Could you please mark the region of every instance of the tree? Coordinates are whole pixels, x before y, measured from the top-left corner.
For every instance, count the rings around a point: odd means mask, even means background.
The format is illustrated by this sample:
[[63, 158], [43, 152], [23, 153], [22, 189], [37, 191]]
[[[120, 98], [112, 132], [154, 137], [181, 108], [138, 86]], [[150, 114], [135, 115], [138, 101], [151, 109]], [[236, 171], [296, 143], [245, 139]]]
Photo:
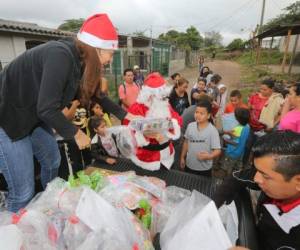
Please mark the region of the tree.
[[145, 32], [143, 31], [136, 31], [132, 34], [135, 36], [140, 37], [146, 37]]
[[238, 38], [234, 39], [227, 47], [227, 49], [232, 50], [230, 51], [237, 50], [243, 50], [245, 47], [245, 43], [242, 39]]
[[83, 17], [78, 19], [71, 19], [65, 20], [63, 24], [59, 25], [58, 29], [72, 32], [77, 33], [80, 29], [84, 21]]
[[259, 33], [261, 33], [265, 31], [275, 27], [279, 25], [285, 24], [290, 24], [299, 23], [300, 21], [300, 1], [298, 1], [290, 5], [284, 9], [285, 13], [281, 14], [274, 18], [264, 25], [263, 25], [259, 31]]
[[204, 45], [206, 47], [214, 46], [217, 47], [221, 46], [222, 44], [223, 37], [222, 36], [219, 32], [213, 31], [209, 32], [205, 32]]
[[186, 30], [186, 41], [188, 45], [189, 45], [192, 50], [198, 50], [201, 46], [203, 43], [203, 38], [198, 31], [194, 26], [192, 26]]
[[202, 46], [203, 42], [203, 38], [195, 27], [191, 26], [185, 31], [187, 32], [179, 32], [175, 30], [171, 30], [164, 34], [159, 34], [159, 39], [176, 44], [179, 47], [183, 49], [193, 50], [197, 50]]

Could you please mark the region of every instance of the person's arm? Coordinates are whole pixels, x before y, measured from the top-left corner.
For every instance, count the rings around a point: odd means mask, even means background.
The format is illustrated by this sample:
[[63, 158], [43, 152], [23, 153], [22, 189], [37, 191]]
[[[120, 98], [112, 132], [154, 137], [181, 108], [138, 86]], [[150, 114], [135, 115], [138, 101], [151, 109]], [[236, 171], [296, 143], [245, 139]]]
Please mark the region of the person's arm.
[[281, 119], [290, 111], [291, 107], [290, 99], [288, 95], [287, 96], [285, 99], [281, 113], [280, 119]]
[[67, 108], [67, 107], [62, 110], [63, 113], [68, 120], [73, 120], [75, 117], [76, 110], [77, 108], [80, 104], [81, 103], [77, 100], [73, 100], [75, 101], [72, 101], [72, 104], [70, 108]]
[[129, 101], [125, 98], [123, 99], [121, 99], [122, 104], [127, 108], [131, 107], [130, 106], [130, 105]]
[[216, 158], [221, 155], [221, 149], [213, 149], [211, 153], [205, 152], [199, 152], [197, 155], [197, 159], [200, 160], [212, 160]]
[[129, 108], [130, 104], [127, 99], [126, 97], [125, 84], [125, 83], [121, 85], [120, 85], [118, 90], [119, 98], [124, 106], [127, 108]]
[[110, 157], [101, 154], [100, 151], [100, 145], [99, 147], [98, 143], [96, 143], [91, 145], [91, 154], [92, 158], [100, 162], [107, 163], [107, 159]]
[[233, 201], [237, 193], [239, 193], [241, 189], [245, 188], [246, 187], [251, 188], [249, 189], [260, 190], [259, 189], [258, 185], [254, 182], [254, 178], [256, 171], [255, 167], [253, 165], [252, 167], [242, 170], [234, 172], [231, 176], [225, 178], [224, 182], [219, 186], [214, 194], [213, 193], [212, 199], [215, 203], [217, 207], [217, 208], [221, 207], [224, 203], [229, 204]]
[[56, 130], [63, 138], [68, 139], [73, 139], [78, 130], [64, 115], [61, 111], [61, 101], [63, 98], [63, 93], [66, 86], [68, 82], [69, 75], [72, 74], [72, 70], [73, 60], [67, 52], [63, 48], [55, 47], [47, 50], [47, 55], [44, 56], [43, 63], [43, 70], [39, 92], [38, 96], [37, 107], [37, 113], [38, 117], [50, 127]]
[[111, 113], [116, 116], [119, 120], [123, 120], [126, 117], [127, 113], [126, 111], [117, 104], [110, 99], [110, 98], [106, 96], [102, 96], [97, 98], [99, 103], [103, 108], [104, 111], [108, 113]]
[[188, 149], [188, 141], [189, 140], [185, 139], [184, 140], [181, 153], [180, 162], [180, 167], [183, 171], [185, 167], [185, 162], [186, 156]]

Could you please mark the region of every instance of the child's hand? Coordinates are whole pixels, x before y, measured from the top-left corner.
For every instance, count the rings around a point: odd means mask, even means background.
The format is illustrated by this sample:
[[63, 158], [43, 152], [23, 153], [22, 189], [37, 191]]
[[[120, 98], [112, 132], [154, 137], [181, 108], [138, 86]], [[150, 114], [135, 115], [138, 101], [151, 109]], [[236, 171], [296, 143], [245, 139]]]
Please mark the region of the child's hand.
[[185, 168], [185, 160], [186, 159], [182, 158], [180, 160], [180, 169], [183, 171]]
[[206, 152], [199, 152], [197, 155], [198, 160], [211, 160], [211, 156], [210, 153]]
[[116, 163], [116, 159], [112, 158], [107, 158], [106, 160], [106, 164], [107, 163], [111, 165], [114, 165]]

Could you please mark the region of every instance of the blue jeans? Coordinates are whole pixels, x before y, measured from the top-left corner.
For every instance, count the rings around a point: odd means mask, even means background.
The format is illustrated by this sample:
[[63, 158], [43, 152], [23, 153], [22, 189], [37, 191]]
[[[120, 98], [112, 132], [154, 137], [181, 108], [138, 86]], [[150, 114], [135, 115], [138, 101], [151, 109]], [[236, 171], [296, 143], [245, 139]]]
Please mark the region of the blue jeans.
[[37, 127], [31, 134], [21, 140], [13, 141], [8, 137], [4, 130], [0, 126], [0, 170], [3, 174], [8, 186], [8, 196], [7, 203], [9, 211], [16, 212], [21, 208], [25, 207], [31, 199], [35, 193], [34, 170], [34, 166], [33, 155], [37, 159], [41, 166], [41, 180], [43, 188], [45, 188], [48, 182], [57, 176], [61, 158], [57, 143], [51, 131], [49, 131], [41, 127]]

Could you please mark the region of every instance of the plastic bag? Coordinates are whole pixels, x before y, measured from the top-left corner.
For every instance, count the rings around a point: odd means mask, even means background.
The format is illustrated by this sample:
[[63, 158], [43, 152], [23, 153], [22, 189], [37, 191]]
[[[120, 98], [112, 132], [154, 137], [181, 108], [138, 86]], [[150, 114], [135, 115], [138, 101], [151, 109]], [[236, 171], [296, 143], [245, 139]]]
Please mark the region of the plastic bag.
[[23, 249], [24, 249], [23, 240], [23, 235], [16, 225], [6, 225], [4, 226], [0, 226], [0, 249], [10, 250]]
[[167, 187], [166, 187], [163, 193], [162, 201], [155, 204], [152, 204], [152, 219], [151, 228], [150, 232], [153, 237], [156, 233], [161, 233], [168, 220], [171, 214], [174, 209], [182, 200], [191, 195], [191, 192], [188, 190], [174, 186], [169, 186]]
[[49, 227], [51, 224], [47, 216], [40, 212], [34, 210], [30, 210], [24, 212], [15, 223], [18, 228], [22, 233], [23, 235], [24, 249], [37, 250], [53, 250], [57, 248], [55, 246], [49, 237]]
[[0, 226], [4, 226], [12, 224], [12, 217], [13, 213], [8, 211], [2, 211], [4, 212], [0, 212]]
[[48, 182], [46, 189], [42, 192], [36, 195], [30, 202], [26, 207], [27, 210], [33, 209], [34, 210], [42, 212], [46, 212], [49, 210], [56, 210], [58, 207], [59, 199], [62, 193], [66, 190], [67, 186], [67, 182], [64, 180], [60, 178], [56, 178], [49, 183]]
[[108, 129], [107, 128], [107, 132], [115, 135], [116, 136], [116, 140], [117, 146], [119, 150], [123, 157], [128, 158], [130, 159], [132, 155], [135, 155], [136, 151], [136, 143], [134, 135], [132, 130], [127, 126], [115, 126]]
[[219, 208], [219, 212], [222, 222], [229, 237], [232, 244], [235, 245], [238, 238], [238, 217], [236, 207], [234, 201], [227, 205], [223, 205]]
[[239, 125], [239, 124], [235, 117], [234, 113], [228, 113], [230, 114], [226, 114], [222, 115], [222, 126], [224, 131], [230, 131], [235, 127]]
[[151, 199], [151, 196], [145, 191], [141, 189], [134, 184], [129, 181], [118, 185], [112, 184], [108, 185], [99, 192], [99, 195], [116, 207], [125, 207], [131, 210], [137, 209], [138, 208], [139, 202], [142, 198], [147, 200]]
[[68, 249], [75, 249], [83, 243], [86, 239], [86, 238], [91, 231], [91, 229], [79, 220], [79, 218], [75, 215], [71, 215], [66, 222], [65, 227], [63, 233], [65, 245]]
[[196, 191], [193, 191], [191, 197], [186, 198], [174, 209], [166, 225], [160, 236], [160, 241], [162, 250], [196, 250], [200, 249], [213, 250], [222, 250], [230, 248], [231, 244], [229, 239], [223, 226], [217, 210], [214, 203], [207, 197]]
[[157, 198], [162, 199], [163, 193], [166, 186], [166, 185], [164, 181], [154, 177], [137, 177], [133, 179], [132, 178], [131, 182], [138, 186], [140, 188], [141, 188]]
[[[137, 249], [144, 249], [142, 247], [147, 240], [144, 234], [139, 233], [143, 231], [136, 231], [137, 227], [132, 222], [133, 215], [128, 210], [119, 208], [120, 209], [115, 208], [97, 194], [91, 190], [85, 189], [81, 197], [80, 201], [76, 210], [76, 214], [80, 220], [95, 232], [101, 232], [105, 234], [105, 237], [95, 237], [94, 232], [88, 236], [89, 241], [84, 243], [77, 249], [96, 249], [92, 247], [95, 245], [99, 246], [99, 249], [131, 249], [136, 245], [140, 247]], [[111, 246], [116, 246], [116, 248], [108, 248]], [[105, 243], [107, 245], [100, 245]]]

